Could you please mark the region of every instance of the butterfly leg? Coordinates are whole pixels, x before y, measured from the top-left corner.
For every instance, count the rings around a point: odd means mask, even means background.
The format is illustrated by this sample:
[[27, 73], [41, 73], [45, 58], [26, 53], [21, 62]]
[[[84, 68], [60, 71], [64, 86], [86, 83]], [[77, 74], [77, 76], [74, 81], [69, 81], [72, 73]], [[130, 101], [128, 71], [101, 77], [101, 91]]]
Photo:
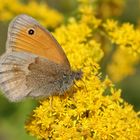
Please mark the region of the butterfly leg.
[[50, 108], [53, 109], [53, 96], [51, 96], [49, 97], [50, 101]]

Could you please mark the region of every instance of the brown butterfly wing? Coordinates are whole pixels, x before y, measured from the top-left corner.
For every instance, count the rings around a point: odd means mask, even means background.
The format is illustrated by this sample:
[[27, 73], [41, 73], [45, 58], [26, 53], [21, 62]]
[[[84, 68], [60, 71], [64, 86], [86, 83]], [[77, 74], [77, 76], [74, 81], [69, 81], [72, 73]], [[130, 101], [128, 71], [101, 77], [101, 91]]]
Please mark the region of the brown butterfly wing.
[[59, 44], [51, 34], [36, 21], [36, 20], [29, 16], [25, 15], [19, 15], [12, 21], [9, 27], [8, 33], [7, 48], [8, 49], [12, 49], [12, 51], [22, 52], [20, 51], [31, 53], [36, 55], [42, 57], [49, 59], [49, 60], [59, 64], [66, 65], [64, 66], [70, 67], [69, 61], [68, 60], [63, 50]]
[[28, 68], [29, 64], [33, 62], [34, 62], [35, 56], [28, 53], [18, 52], [5, 52], [0, 58], [0, 88], [3, 92], [4, 95], [11, 101], [19, 101], [25, 98], [32, 90], [30, 87], [27, 87], [26, 83], [26, 75], [29, 73]]

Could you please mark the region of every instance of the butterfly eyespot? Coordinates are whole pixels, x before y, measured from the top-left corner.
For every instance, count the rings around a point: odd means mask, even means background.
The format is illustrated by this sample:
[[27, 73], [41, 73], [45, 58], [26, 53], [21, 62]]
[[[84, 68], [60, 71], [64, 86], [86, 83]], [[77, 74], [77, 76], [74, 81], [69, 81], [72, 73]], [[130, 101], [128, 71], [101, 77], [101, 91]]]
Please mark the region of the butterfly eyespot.
[[28, 30], [28, 34], [30, 35], [34, 35], [35, 34], [35, 30], [31, 28], [31, 29]]
[[66, 74], [63, 74], [63, 75], [64, 80], [67, 76]]

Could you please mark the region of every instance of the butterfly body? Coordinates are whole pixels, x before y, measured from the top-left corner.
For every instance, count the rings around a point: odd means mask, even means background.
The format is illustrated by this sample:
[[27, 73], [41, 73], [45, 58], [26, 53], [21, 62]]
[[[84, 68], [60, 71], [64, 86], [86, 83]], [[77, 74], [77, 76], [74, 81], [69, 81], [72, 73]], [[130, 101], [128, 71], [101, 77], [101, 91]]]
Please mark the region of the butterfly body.
[[26, 79], [27, 83], [27, 86], [33, 89], [31, 93], [29, 93], [29, 96], [36, 97], [45, 97], [53, 95], [60, 95], [64, 94], [64, 92], [72, 86], [75, 79], [79, 72], [80, 75], [80, 71], [76, 72], [70, 70], [66, 68], [62, 65], [57, 64], [42, 58], [36, 58], [34, 63], [31, 63], [28, 68], [29, 68], [29, 74], [28, 74]]
[[82, 75], [82, 71], [72, 71], [68, 60], [63, 50], [54, 37], [33, 18], [26, 15], [19, 15], [12, 21], [9, 27], [8, 33], [8, 37], [6, 51], [0, 58], [0, 87], [4, 93], [5, 96], [11, 101], [19, 101], [27, 97], [48, 97], [54, 95], [61, 95], [73, 85], [75, 80], [81, 79]]

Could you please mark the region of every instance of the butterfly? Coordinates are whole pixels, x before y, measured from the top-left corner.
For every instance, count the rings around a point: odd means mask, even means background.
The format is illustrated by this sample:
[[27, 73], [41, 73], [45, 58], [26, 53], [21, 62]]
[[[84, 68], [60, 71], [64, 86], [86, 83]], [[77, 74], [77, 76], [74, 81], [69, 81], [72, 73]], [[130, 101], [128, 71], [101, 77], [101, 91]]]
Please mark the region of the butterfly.
[[3, 92], [3, 93], [9, 100], [14, 102], [22, 100], [27, 97], [32, 97], [36, 98], [41, 97], [47, 97], [55, 95], [63, 95], [69, 88], [73, 86], [75, 80], [80, 80], [82, 77], [82, 70], [73, 71], [67, 58], [62, 48], [57, 41], [48, 30], [43, 27], [33, 18], [27, 15], [21, 14], [14, 18], [11, 22], [8, 29], [8, 35], [6, 45], [6, 51], [0, 58], [0, 88]]

